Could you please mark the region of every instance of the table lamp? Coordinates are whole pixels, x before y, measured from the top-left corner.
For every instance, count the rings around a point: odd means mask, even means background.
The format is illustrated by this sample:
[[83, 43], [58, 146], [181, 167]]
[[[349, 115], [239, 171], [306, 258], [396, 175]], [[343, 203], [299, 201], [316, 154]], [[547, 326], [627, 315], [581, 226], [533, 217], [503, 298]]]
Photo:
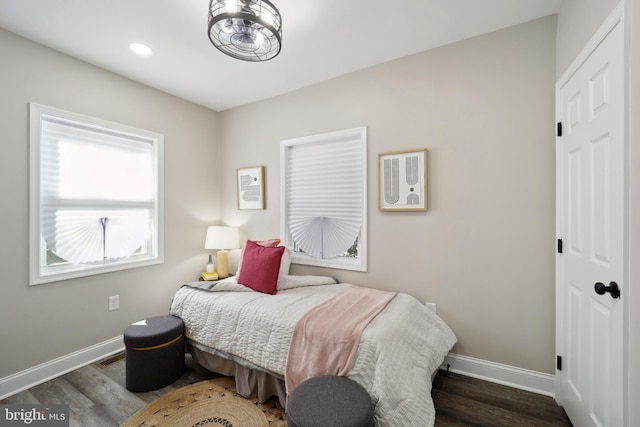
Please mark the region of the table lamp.
[[225, 226], [208, 226], [204, 249], [217, 249], [217, 272], [220, 279], [228, 277], [228, 249], [237, 249], [239, 244], [239, 235], [238, 228]]

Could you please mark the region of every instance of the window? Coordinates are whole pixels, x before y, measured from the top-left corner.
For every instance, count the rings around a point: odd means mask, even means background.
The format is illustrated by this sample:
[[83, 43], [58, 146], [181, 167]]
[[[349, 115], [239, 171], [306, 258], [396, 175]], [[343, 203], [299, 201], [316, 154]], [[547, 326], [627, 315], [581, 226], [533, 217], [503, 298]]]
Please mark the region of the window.
[[162, 165], [163, 135], [32, 103], [30, 107], [30, 285], [38, 284], [159, 263], [163, 261], [162, 240]]
[[302, 264], [362, 271], [367, 270], [366, 241], [367, 230], [366, 151], [366, 127], [281, 141], [281, 227], [284, 243], [293, 249], [292, 262]]

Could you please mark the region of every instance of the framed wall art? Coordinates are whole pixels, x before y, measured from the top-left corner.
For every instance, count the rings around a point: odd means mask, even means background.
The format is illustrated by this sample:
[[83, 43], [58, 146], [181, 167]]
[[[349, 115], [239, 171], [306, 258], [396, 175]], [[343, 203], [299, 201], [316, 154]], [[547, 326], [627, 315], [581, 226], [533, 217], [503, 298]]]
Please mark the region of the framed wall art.
[[379, 199], [379, 211], [427, 211], [427, 149], [416, 150], [382, 153], [378, 155]]
[[264, 194], [264, 166], [256, 166], [258, 167], [241, 168], [237, 169], [237, 191], [238, 209], [242, 210], [247, 209], [265, 209]]

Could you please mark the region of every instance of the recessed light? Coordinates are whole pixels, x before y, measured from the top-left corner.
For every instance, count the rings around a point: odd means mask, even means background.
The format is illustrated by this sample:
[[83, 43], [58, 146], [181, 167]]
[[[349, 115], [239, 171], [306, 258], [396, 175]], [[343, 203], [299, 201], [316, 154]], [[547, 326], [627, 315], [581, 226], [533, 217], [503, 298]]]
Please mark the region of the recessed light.
[[129, 44], [130, 49], [134, 52], [140, 55], [147, 56], [151, 54], [152, 53], [152, 49], [146, 45], [141, 43], [134, 42]]

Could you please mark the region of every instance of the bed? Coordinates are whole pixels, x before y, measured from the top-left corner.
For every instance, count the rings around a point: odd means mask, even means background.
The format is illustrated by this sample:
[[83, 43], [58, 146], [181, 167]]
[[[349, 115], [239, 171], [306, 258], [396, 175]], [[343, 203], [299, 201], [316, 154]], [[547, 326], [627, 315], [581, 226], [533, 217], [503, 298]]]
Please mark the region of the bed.
[[[334, 299], [348, 292], [358, 291], [359, 287], [318, 276], [295, 276], [278, 274], [274, 294], [255, 290], [239, 283], [242, 275], [215, 282], [194, 282], [183, 285], [175, 294], [171, 307], [171, 314], [181, 317], [185, 323], [185, 333], [190, 350], [195, 360], [208, 369], [227, 375], [235, 375], [238, 392], [247, 397], [257, 395], [262, 402], [272, 395], [277, 395], [284, 407], [287, 393], [287, 376], [292, 339], [300, 320], [322, 304], [331, 306]], [[380, 426], [428, 426], [434, 424], [435, 412], [431, 395], [431, 384], [433, 376], [456, 341], [456, 337], [447, 325], [432, 311], [413, 297], [402, 293], [394, 293], [382, 309], [369, 320], [359, 336], [356, 350], [345, 375], [363, 386], [368, 392], [375, 406], [375, 425]], [[340, 316], [333, 313], [328, 321]]]

